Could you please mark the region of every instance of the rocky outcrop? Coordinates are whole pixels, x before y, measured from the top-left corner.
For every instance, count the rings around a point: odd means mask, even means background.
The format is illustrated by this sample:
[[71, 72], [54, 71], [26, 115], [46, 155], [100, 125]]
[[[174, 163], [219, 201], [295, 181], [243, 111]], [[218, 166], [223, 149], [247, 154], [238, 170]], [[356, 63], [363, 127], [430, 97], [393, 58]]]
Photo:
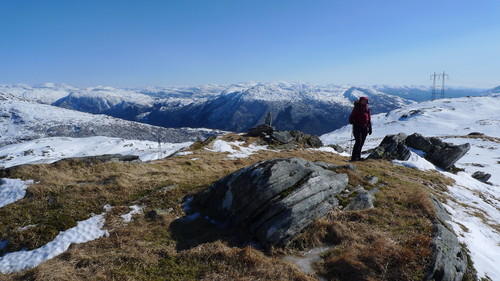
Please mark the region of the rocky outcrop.
[[262, 124], [251, 128], [250, 128], [247, 134], [248, 136], [253, 137], [261, 137], [267, 135], [271, 135], [276, 129], [270, 125], [266, 124]]
[[247, 136], [254, 137], [259, 137], [263, 140], [269, 144], [274, 146], [279, 149], [311, 148], [316, 148], [324, 146], [322, 142], [317, 136], [309, 135], [297, 130], [287, 131], [278, 131], [273, 127], [267, 124], [262, 124], [255, 127], [249, 129]]
[[449, 170], [452, 166], [470, 150], [470, 144], [456, 145], [450, 143], [444, 142], [439, 139], [434, 137], [426, 138], [419, 134], [415, 133], [409, 136], [403, 133], [395, 135], [387, 135], [380, 144], [368, 157], [370, 159], [381, 159], [400, 160], [404, 161], [408, 160], [411, 154], [409, 148], [422, 151], [425, 155], [426, 159], [435, 165], [445, 170]]
[[431, 199], [436, 213], [433, 228], [433, 233], [431, 243], [431, 247], [433, 251], [433, 259], [430, 265], [426, 276], [423, 280], [428, 281], [432, 280], [437, 281], [461, 281], [467, 269], [467, 257], [459, 242], [457, 237], [453, 232], [449, 230], [449, 226], [447, 222], [451, 220], [444, 207], [434, 195]]
[[211, 219], [222, 222], [235, 230], [241, 235], [260, 242], [263, 246], [285, 246], [299, 233], [312, 222], [324, 215], [339, 204], [335, 196], [347, 188], [348, 176], [325, 168], [320, 165], [301, 159], [293, 158], [291, 159], [273, 159], [260, 162], [236, 172], [221, 179], [205, 190], [194, 196], [191, 205], [192, 212], [199, 212]]
[[405, 141], [406, 145], [412, 148], [423, 151], [425, 154], [425, 158], [437, 166], [445, 170], [449, 169], [461, 158], [470, 150], [470, 144], [456, 145], [441, 141], [440, 139], [434, 137], [428, 138], [422, 136], [422, 135], [416, 133], [407, 137]]
[[90, 156], [82, 157], [66, 158], [62, 160], [61, 160], [57, 162], [66, 161], [81, 161], [90, 164], [94, 164], [108, 162], [140, 162], [139, 156], [133, 155], [111, 154], [103, 154], [105, 155]]
[[474, 178], [477, 179], [477, 180], [482, 182], [487, 183], [490, 178], [491, 178], [491, 174], [482, 172], [481, 171], [477, 171], [472, 174], [473, 179]]
[[407, 138], [407, 134], [402, 133], [395, 135], [388, 135], [383, 139], [381, 143], [367, 158], [370, 159], [388, 159], [392, 160], [395, 159], [405, 161], [409, 159], [411, 154], [410, 150], [405, 146], [405, 139]]

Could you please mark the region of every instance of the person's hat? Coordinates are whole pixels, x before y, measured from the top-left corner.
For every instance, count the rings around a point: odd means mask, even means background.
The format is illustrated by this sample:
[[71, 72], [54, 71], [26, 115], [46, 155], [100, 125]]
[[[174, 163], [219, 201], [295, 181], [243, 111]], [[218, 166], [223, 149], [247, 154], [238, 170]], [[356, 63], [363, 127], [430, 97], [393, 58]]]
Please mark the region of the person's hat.
[[367, 103], [369, 103], [368, 97], [360, 97], [359, 99], [360, 103], [362, 100], [366, 100]]

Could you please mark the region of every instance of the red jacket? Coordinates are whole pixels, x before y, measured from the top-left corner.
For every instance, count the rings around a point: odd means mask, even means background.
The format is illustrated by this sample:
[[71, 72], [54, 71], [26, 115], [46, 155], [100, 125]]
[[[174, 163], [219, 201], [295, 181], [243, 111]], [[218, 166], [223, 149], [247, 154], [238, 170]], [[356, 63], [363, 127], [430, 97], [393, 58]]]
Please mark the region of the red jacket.
[[371, 118], [370, 109], [369, 109], [367, 104], [362, 104], [361, 101], [365, 99], [368, 103], [368, 98], [362, 96], [359, 100], [354, 103], [354, 107], [350, 115], [349, 119], [349, 123], [354, 125], [357, 126], [370, 128], [371, 126]]

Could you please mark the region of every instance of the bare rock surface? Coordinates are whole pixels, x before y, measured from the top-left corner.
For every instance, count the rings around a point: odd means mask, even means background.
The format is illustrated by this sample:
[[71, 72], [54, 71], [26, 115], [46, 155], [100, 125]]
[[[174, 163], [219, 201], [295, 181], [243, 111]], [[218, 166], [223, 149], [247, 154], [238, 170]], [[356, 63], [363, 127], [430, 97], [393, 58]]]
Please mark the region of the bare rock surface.
[[425, 158], [437, 166], [445, 170], [449, 170], [452, 166], [470, 150], [470, 144], [468, 143], [461, 145], [455, 145], [450, 143], [444, 142], [437, 138], [433, 137], [427, 138], [419, 134], [415, 133], [406, 138], [405, 143], [408, 146], [415, 149], [423, 151], [425, 154]]
[[325, 168], [312, 162], [297, 158], [290, 159], [273, 159], [260, 162], [240, 170], [221, 179], [205, 190], [195, 195], [192, 202], [193, 211], [197, 211], [210, 218], [223, 222], [236, 230], [242, 235], [250, 237], [258, 241], [265, 246], [285, 246], [298, 234], [311, 223], [324, 215], [339, 204], [335, 196], [348, 187], [348, 176]]
[[433, 257], [426, 276], [423, 280], [430, 281], [458, 281], [462, 280], [466, 272], [468, 263], [466, 254], [459, 242], [457, 236], [448, 228], [450, 228], [447, 222], [451, 220], [451, 218], [446, 211], [444, 207], [436, 197], [432, 195], [431, 200], [433, 204], [435, 212], [435, 217], [433, 228], [433, 233], [431, 243], [431, 247], [433, 251]]
[[461, 158], [470, 150], [470, 144], [455, 145], [450, 143], [445, 142], [435, 137], [424, 137], [417, 133], [408, 136], [403, 133], [395, 135], [387, 135], [380, 144], [368, 157], [368, 159], [379, 159], [400, 160], [405, 161], [409, 159], [411, 154], [410, 148], [422, 151], [425, 155], [425, 159], [444, 170], [448, 170]]

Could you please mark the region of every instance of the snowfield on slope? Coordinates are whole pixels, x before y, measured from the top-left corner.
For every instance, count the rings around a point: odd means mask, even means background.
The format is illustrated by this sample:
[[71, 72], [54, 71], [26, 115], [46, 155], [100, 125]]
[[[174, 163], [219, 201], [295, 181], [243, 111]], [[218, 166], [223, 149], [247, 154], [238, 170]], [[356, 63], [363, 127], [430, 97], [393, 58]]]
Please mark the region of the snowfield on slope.
[[143, 161], [148, 161], [155, 160], [167, 157], [180, 150], [191, 145], [193, 142], [175, 143], [161, 143], [148, 141], [128, 140], [118, 138], [102, 137], [77, 138], [61, 137], [56, 137], [54, 138], [45, 138], [33, 140], [22, 143], [8, 145], [0, 148], [0, 166], [5, 168], [13, 166], [25, 164], [46, 163], [52, 163], [65, 158], [92, 156], [108, 154], [136, 155]]
[[500, 222], [500, 197], [499, 186], [494, 186], [483, 183], [471, 177], [468, 173], [462, 172], [455, 174], [444, 172], [417, 154], [412, 152], [412, 157], [407, 161], [394, 161], [396, 164], [424, 170], [438, 170], [448, 177], [452, 178], [456, 183], [452, 186], [448, 186], [450, 198], [444, 204], [446, 209], [451, 216], [452, 220], [450, 223], [460, 242], [465, 243], [470, 251], [470, 255], [472, 260], [480, 278], [487, 277], [493, 280], [500, 280], [500, 270], [497, 263], [500, 261], [500, 234], [497, 230]]
[[[443, 99], [413, 104], [385, 114], [380, 114], [373, 116], [373, 134], [367, 138], [363, 150], [367, 150], [377, 147], [385, 136], [389, 134], [405, 133], [409, 135], [415, 132], [427, 137], [436, 136], [447, 142], [458, 144], [469, 143], [472, 149], [454, 165], [466, 171], [460, 172], [456, 175], [440, 170], [413, 151], [409, 161], [395, 161], [393, 163], [423, 170], [437, 169], [445, 175], [455, 180], [455, 184], [448, 187], [450, 199], [444, 204], [452, 218], [451, 224], [460, 241], [466, 244], [471, 253], [471, 257], [480, 278], [488, 277], [492, 280], [500, 280], [500, 269], [497, 264], [500, 259], [500, 234], [498, 230], [500, 223], [500, 120], [500, 94], [493, 94], [482, 97], [468, 97], [452, 99]], [[337, 144], [347, 148], [352, 145], [351, 136], [351, 126], [346, 126], [331, 133], [321, 136], [321, 140], [326, 144]], [[476, 171], [491, 173], [490, 184], [482, 183], [470, 176]], [[481, 133], [488, 137], [467, 138], [463, 136], [474, 132]]]
[[154, 141], [169, 142], [178, 142], [193, 141], [222, 133], [220, 130], [202, 129], [180, 128], [176, 129], [159, 127], [125, 120], [103, 115], [95, 115], [38, 103], [21, 99], [12, 95], [0, 92], [0, 146], [36, 139], [48, 137], [82, 137], [103, 136]]

